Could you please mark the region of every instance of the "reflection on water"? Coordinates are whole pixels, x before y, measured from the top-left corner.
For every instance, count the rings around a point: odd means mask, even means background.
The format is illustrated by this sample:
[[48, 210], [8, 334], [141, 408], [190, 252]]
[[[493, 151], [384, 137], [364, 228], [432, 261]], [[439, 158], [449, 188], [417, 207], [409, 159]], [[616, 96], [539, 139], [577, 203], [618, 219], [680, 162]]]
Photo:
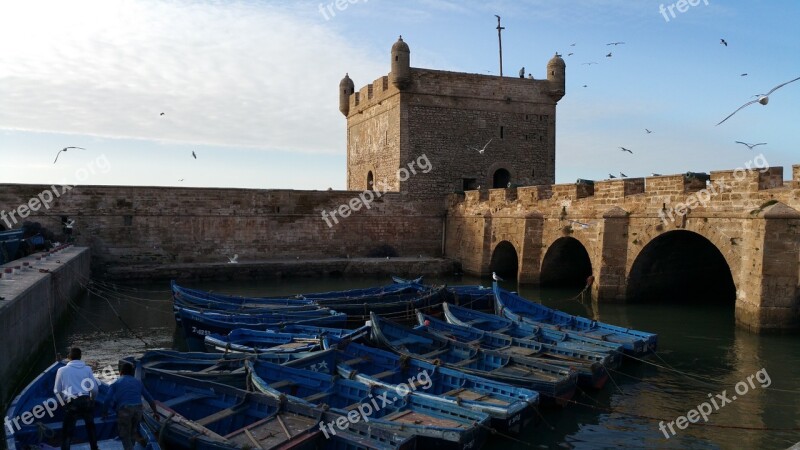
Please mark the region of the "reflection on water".
[[[759, 336], [735, 328], [733, 305], [601, 304], [575, 299], [578, 290], [543, 290], [522, 286], [519, 293], [530, 299], [537, 299], [548, 306], [622, 326], [659, 333], [659, 354], [647, 358], [648, 363], [629, 361], [611, 374], [612, 379], [602, 391], [580, 392], [574, 404], [560, 410], [544, 410], [542, 423], [519, 438], [523, 443], [494, 438], [486, 447], [491, 449], [556, 448], [594, 449], [603, 448], [662, 448], [669, 449], [786, 448], [800, 439], [800, 433], [781, 431], [756, 431], [732, 427], [770, 428], [774, 430], [800, 427], [800, 349], [794, 336]], [[94, 292], [78, 300], [70, 313], [71, 319], [57, 337], [59, 352], [65, 353], [69, 344], [83, 347], [85, 360], [96, 360], [100, 365], [113, 364], [122, 356], [141, 353], [148, 348], [165, 347], [183, 349], [183, 344], [172, 315], [169, 287], [165, 284], [149, 285], [96, 287]], [[191, 287], [243, 295], [284, 295], [372, 286], [384, 283], [382, 278], [213, 282], [193, 283]], [[736, 395], [734, 386], [764, 368], [772, 381], [766, 389], [759, 384], [709, 416], [707, 424], [692, 424], [667, 440], [659, 429], [659, 421], [672, 422], [709, 398], [708, 394]], [[458, 280], [426, 280], [431, 283], [488, 284], [492, 281], [466, 278]], [[51, 350], [31, 374], [30, 379], [53, 360]]]

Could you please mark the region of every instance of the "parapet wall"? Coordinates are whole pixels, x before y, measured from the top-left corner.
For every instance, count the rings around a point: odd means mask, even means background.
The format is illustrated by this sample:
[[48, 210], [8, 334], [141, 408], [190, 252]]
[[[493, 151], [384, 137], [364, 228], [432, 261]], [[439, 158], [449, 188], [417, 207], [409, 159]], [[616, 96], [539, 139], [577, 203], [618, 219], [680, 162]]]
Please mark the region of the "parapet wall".
[[[25, 220], [37, 221], [53, 231], [61, 232], [60, 215], [75, 219], [74, 233], [77, 243], [91, 247], [93, 268], [101, 276], [105, 268], [123, 265], [226, 262], [228, 257], [238, 253], [240, 261], [368, 256], [385, 246], [391, 247], [400, 256], [441, 256], [444, 201], [440, 198], [414, 198], [398, 193], [387, 193], [375, 198], [367, 209], [358, 195], [369, 201], [369, 196], [362, 192], [181, 188], [107, 186], [78, 186], [55, 199], [47, 210], [41, 209]], [[0, 186], [0, 210], [10, 211], [27, 202], [51, 186], [14, 184]]]

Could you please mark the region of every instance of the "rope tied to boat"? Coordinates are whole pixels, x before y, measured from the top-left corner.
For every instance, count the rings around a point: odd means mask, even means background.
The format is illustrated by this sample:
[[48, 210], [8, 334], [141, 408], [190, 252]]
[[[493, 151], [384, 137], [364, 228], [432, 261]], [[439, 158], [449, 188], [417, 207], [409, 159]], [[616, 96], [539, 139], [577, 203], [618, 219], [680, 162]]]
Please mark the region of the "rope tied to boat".
[[44, 438], [48, 439], [52, 439], [55, 434], [54, 430], [48, 427], [43, 422], [37, 421], [36, 423], [38, 440], [41, 442]]

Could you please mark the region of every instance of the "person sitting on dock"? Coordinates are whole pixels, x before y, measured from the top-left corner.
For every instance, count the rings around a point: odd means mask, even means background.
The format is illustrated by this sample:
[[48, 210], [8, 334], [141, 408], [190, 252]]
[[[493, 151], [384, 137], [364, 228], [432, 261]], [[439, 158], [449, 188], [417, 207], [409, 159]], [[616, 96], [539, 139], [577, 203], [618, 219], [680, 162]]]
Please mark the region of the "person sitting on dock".
[[99, 382], [94, 375], [91, 368], [81, 361], [82, 354], [80, 348], [74, 347], [69, 350], [68, 357], [69, 361], [65, 366], [58, 369], [55, 377], [54, 392], [57, 396], [71, 399], [65, 406], [63, 422], [61, 450], [66, 450], [70, 448], [74, 429], [77, 419], [83, 419], [86, 429], [91, 450], [98, 450], [94, 419], [94, 401], [99, 391]]
[[154, 399], [139, 380], [134, 377], [135, 370], [131, 363], [121, 363], [120, 370], [120, 376], [111, 386], [103, 406], [103, 417], [107, 415], [108, 408], [116, 411], [120, 438], [124, 450], [130, 450], [134, 448], [134, 435], [140, 442], [144, 439], [139, 432], [139, 425], [142, 420], [142, 396], [146, 399], [157, 418], [156, 408]]

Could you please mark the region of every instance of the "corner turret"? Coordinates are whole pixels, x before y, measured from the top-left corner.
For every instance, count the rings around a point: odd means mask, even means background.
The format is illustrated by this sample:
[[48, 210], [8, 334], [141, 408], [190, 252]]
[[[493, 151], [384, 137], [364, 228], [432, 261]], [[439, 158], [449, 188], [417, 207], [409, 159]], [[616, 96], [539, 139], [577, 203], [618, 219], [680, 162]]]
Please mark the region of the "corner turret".
[[390, 80], [394, 86], [401, 90], [406, 87], [411, 83], [410, 59], [410, 48], [403, 40], [401, 35], [398, 40], [394, 44], [391, 49], [391, 67]]
[[565, 69], [566, 65], [564, 61], [557, 52], [547, 65], [547, 78], [551, 85], [550, 96], [552, 98], [557, 102], [565, 95], [565, 78], [566, 80]]
[[339, 109], [346, 118], [349, 114], [350, 100], [349, 101], [350, 96], [354, 91], [354, 82], [350, 79], [348, 74], [346, 73], [345, 77], [340, 81], [339, 88]]

